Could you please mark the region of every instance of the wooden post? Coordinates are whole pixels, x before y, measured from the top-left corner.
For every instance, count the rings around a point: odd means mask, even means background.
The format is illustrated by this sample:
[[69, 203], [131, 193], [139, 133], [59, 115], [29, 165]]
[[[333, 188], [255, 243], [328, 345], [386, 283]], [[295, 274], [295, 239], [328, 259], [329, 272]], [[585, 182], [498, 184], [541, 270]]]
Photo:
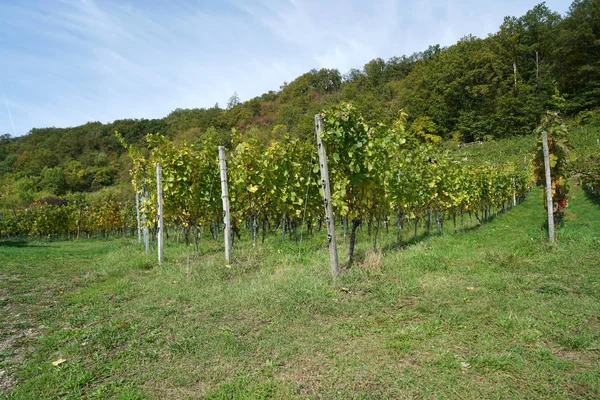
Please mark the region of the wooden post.
[[231, 244], [231, 236], [230, 215], [228, 191], [227, 180], [227, 176], [225, 154], [223, 145], [218, 147], [220, 174], [222, 195], [223, 213], [224, 231], [225, 253], [225, 257], [228, 264], [230, 263]]
[[80, 237], [81, 225], [81, 199], [78, 206], [78, 211], [77, 228], [77, 239], [81, 238]]
[[549, 151], [547, 133], [546, 131], [542, 131], [542, 142], [544, 158], [545, 173], [546, 193], [547, 204], [548, 224], [549, 241], [552, 243], [554, 242], [554, 215], [552, 193], [551, 171], [549, 157]]
[[136, 192], [135, 198], [136, 204], [136, 213], [137, 225], [137, 229], [138, 243], [141, 243], [141, 226], [140, 211], [139, 192]]
[[328, 234], [328, 244], [330, 255], [330, 266], [332, 275], [335, 279], [339, 274], [339, 270], [337, 248], [335, 232], [335, 221], [331, 201], [331, 192], [328, 169], [326, 151], [325, 147], [322, 141], [321, 134], [323, 131], [323, 122], [320, 114], [315, 114], [315, 124], [316, 138], [318, 146], [318, 150], [321, 178], [321, 183], [323, 190], [324, 202], [326, 217], [326, 222]]
[[[142, 213], [143, 237], [144, 235], [145, 253], [149, 255], [149, 229], [146, 222], [146, 213]], [[148, 193], [147, 188], [144, 188], [144, 192], [143, 199], [144, 203], [146, 201], [148, 197]]]
[[513, 207], [516, 206], [517, 202], [516, 197], [516, 181], [515, 177], [512, 178], [513, 190]]
[[158, 210], [158, 230], [157, 234], [158, 250], [158, 264], [162, 263], [163, 259], [163, 232], [164, 228], [163, 213], [163, 208], [162, 185], [162, 171], [161, 164], [157, 162], [156, 167], [157, 196]]
[[123, 237], [126, 237], [127, 223], [126, 225], [127, 217], [127, 211], [128, 201], [126, 201], [125, 204], [123, 219]]
[[253, 247], [256, 247], [257, 243], [257, 233], [258, 229], [257, 222], [257, 218], [258, 217], [254, 216], [251, 221], [252, 227], [252, 231]]

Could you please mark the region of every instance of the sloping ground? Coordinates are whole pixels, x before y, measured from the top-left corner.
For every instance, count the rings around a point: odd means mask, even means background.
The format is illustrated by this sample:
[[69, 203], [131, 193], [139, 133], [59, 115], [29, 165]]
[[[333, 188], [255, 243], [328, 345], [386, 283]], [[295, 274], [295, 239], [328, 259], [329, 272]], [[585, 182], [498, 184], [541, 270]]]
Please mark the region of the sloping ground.
[[[359, 263], [333, 284], [328, 274], [328, 256], [320, 233], [304, 243], [300, 257], [295, 243], [279, 243], [275, 234], [255, 249], [244, 243], [236, 249], [232, 268], [225, 267], [219, 243], [204, 241], [199, 259], [189, 259], [186, 248], [172, 244], [167, 249], [168, 262], [158, 268], [131, 240], [36, 243], [0, 242], [1, 331], [0, 366], [5, 393], [16, 398], [86, 397], [91, 398], [296, 398], [572, 398], [591, 399], [600, 398], [600, 206], [575, 188], [555, 249], [546, 245], [541, 191], [534, 191], [526, 202], [482, 227], [463, 234], [432, 237], [398, 251], [372, 252], [366, 237], [360, 237]], [[380, 241], [393, 243], [394, 232]], [[67, 360], [56, 367], [52, 361]]]

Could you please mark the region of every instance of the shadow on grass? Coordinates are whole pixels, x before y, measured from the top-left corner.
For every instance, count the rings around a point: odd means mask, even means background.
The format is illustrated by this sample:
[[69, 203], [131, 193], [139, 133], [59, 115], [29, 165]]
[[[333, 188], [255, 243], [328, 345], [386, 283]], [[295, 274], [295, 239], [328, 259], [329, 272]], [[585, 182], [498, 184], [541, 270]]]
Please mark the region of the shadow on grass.
[[[400, 242], [387, 243], [382, 246], [377, 247], [384, 252], [403, 250], [413, 245], [426, 241], [431, 238], [436, 236], [457, 235], [466, 234], [478, 230], [491, 223], [500, 215], [509, 213], [513, 207], [508, 207], [507, 209], [496, 212], [490, 212], [487, 218], [481, 217], [474, 214], [469, 217], [466, 226], [463, 221], [459, 217], [455, 227], [452, 219], [448, 218], [444, 220], [444, 224], [441, 229], [442, 233], [438, 234], [434, 223], [428, 232], [426, 231], [416, 235], [412, 233], [414, 228], [406, 226], [402, 231]], [[369, 239], [372, 243], [373, 240], [370, 236]], [[547, 231], [547, 222], [545, 228]], [[450, 226], [445, 226], [447, 224]]]
[[585, 195], [588, 200], [595, 205], [599, 207], [600, 207], [600, 198], [598, 194], [594, 194], [586, 190], [584, 190]]
[[[555, 231], [563, 227], [564, 227], [565, 219], [565, 215], [562, 211], [558, 213], [554, 213], [554, 223]], [[549, 232], [549, 228], [547, 216], [541, 224], [539, 228], [547, 234], [548, 236]], [[546, 212], [548, 211], [544, 210], [544, 214], [548, 213]]]
[[497, 215], [503, 214], [509, 211], [509, 210], [488, 216], [488, 219], [484, 221], [480, 221], [477, 217], [469, 220], [467, 225], [460, 224], [460, 219], [455, 228], [452, 219], [448, 219], [443, 222], [449, 223], [450, 227], [442, 226], [441, 233], [438, 234], [435, 225], [428, 231], [416, 235], [411, 232], [413, 227], [402, 229], [402, 237], [399, 244], [397, 243], [389, 243], [381, 247], [382, 251], [393, 250], [400, 250], [415, 244], [428, 240], [428, 239], [436, 236], [457, 235], [465, 234], [479, 229], [494, 221]]
[[37, 243], [33, 243], [25, 240], [19, 239], [12, 240], [10, 239], [8, 240], [0, 240], [0, 247], [13, 247], [17, 248], [32, 247], [45, 247], [47, 246]]

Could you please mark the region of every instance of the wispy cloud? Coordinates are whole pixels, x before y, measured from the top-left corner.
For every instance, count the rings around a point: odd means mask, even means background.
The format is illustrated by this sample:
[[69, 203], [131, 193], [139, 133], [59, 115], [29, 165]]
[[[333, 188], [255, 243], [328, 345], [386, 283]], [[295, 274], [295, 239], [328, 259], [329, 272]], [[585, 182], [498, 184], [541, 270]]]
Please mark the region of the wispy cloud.
[[14, 122], [7, 98], [4, 92], [4, 90], [2, 82], [0, 80], [0, 93], [2, 96], [6, 109], [9, 121], [12, 128], [12, 133], [14, 137], [16, 134], [16, 130]]
[[[359, 68], [374, 57], [386, 58], [422, 50], [431, 44], [449, 45], [469, 32], [482, 37], [496, 30], [505, 15], [521, 15], [535, 4], [537, 0], [496, 2], [433, 0], [410, 2], [399, 0], [383, 0], [375, 4], [358, 0], [345, 1], [293, 0], [230, 0], [213, 2], [186, 0], [168, 2], [133, 0], [63, 0], [59, 1], [31, 0], [26, 2], [7, 0], [0, 3], [0, 55], [0, 77], [4, 82], [6, 114], [0, 113], [0, 133], [24, 134], [33, 127], [56, 126], [71, 126], [97, 120], [105, 122], [120, 118], [160, 118], [176, 108], [210, 107], [218, 101], [222, 106], [235, 90], [244, 100], [278, 88], [282, 84], [313, 68], [338, 68], [343, 74], [351, 68]], [[548, 5], [561, 13], [569, 6], [567, 1], [551, 0]], [[18, 123], [19, 131], [15, 128], [13, 117]]]

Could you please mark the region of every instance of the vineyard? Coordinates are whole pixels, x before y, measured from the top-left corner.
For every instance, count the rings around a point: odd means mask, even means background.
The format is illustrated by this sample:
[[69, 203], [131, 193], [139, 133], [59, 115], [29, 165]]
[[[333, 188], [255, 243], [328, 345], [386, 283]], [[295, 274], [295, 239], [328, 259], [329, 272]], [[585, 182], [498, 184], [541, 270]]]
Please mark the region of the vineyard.
[[184, 244], [166, 243], [166, 261], [158, 267], [155, 255], [146, 255], [134, 237], [71, 241], [4, 240], [0, 242], [2, 343], [9, 345], [1, 352], [7, 398], [198, 398], [221, 399], [307, 398], [567, 398], [590, 399], [600, 395], [598, 356], [598, 303], [600, 290], [598, 232], [600, 209], [579, 187], [573, 187], [563, 226], [558, 231], [558, 247], [549, 247], [544, 229], [542, 191], [536, 187], [520, 206], [465, 234], [434, 236], [404, 246], [402, 251], [373, 252], [365, 224], [359, 230], [355, 265], [333, 282], [326, 268], [325, 234], [305, 235], [301, 256], [293, 240], [281, 243], [279, 235], [268, 235], [263, 246], [253, 246], [251, 240], [236, 241], [231, 269], [223, 264], [222, 242], [204, 239], [197, 259]]
[[[373, 232], [373, 246], [377, 247], [379, 229], [396, 229], [396, 246], [411, 233], [416, 237], [418, 226], [441, 233], [445, 224], [452, 224], [452, 232], [465, 229], [465, 218], [478, 224], [484, 224], [493, 213], [504, 212], [526, 196], [533, 182], [534, 170], [531, 158], [501, 163], [479, 162], [475, 164], [437, 145], [435, 140], [425, 135], [410, 135], [405, 128], [406, 115], [401, 113], [392, 126], [369, 126], [351, 104], [344, 103], [323, 113], [324, 131], [321, 138], [327, 149], [332, 191], [331, 203], [344, 240], [349, 236], [351, 245], [348, 264], [352, 263], [352, 251], [357, 229], [364, 224]], [[241, 240], [246, 232], [255, 245], [275, 230], [280, 230], [283, 241], [286, 235], [298, 241], [299, 236], [323, 229], [325, 222], [315, 141], [303, 141], [286, 135], [267, 144], [252, 137], [244, 138], [234, 129], [226, 155], [231, 215], [232, 241]], [[159, 134], [147, 135], [148, 149], [131, 147], [117, 134], [132, 160], [132, 184], [139, 198], [140, 223], [148, 228], [151, 237], [155, 237], [157, 228], [157, 211], [155, 165], [161, 163], [166, 232], [174, 240], [194, 241], [197, 249], [200, 236], [205, 232], [214, 239], [219, 239], [223, 223], [217, 151], [218, 138], [210, 132], [192, 144], [176, 145]], [[60, 237], [71, 238], [133, 234], [136, 226], [136, 200], [125, 202], [110, 200], [95, 204], [76, 202], [57, 204], [38, 202], [23, 210], [5, 210], [0, 213], [0, 234], [4, 237]]]
[[[426, 224], [428, 232], [434, 222], [439, 234], [445, 222], [451, 221], [454, 233], [463, 228], [465, 215], [481, 224], [488, 220], [492, 212], [504, 212], [526, 196], [533, 181], [533, 170], [530, 162], [520, 165], [510, 162], [502, 164], [483, 163], [475, 168], [455, 157], [448, 151], [442, 151], [426, 138], [408, 136], [404, 127], [405, 115], [401, 114], [391, 128], [381, 124], [370, 128], [352, 105], [342, 104], [323, 113], [324, 129], [322, 139], [327, 149], [332, 189], [331, 204], [343, 230], [344, 240], [349, 233], [351, 247], [348, 264], [352, 263], [352, 250], [357, 228], [365, 223], [374, 231], [374, 248], [380, 227], [396, 226], [398, 246], [401, 239], [401, 231], [413, 226], [415, 236], [419, 223]], [[311, 233], [325, 225], [321, 187], [315, 144], [286, 136], [267, 144], [253, 138], [244, 139], [234, 130], [227, 162], [231, 216], [232, 240], [240, 240], [246, 230], [255, 246], [262, 231], [262, 242], [269, 232], [280, 228], [283, 241], [287, 232], [297, 239], [299, 229]], [[135, 192], [142, 194], [141, 211], [150, 228], [155, 230], [157, 218], [156, 183], [153, 179], [154, 166], [159, 163], [162, 167], [164, 205], [163, 216], [167, 225], [184, 232], [187, 241], [192, 235], [196, 242], [203, 228], [209, 229], [215, 239], [221, 226], [222, 209], [218, 175], [217, 142], [213, 136], [207, 134], [195, 144], [176, 146], [161, 135], [148, 135], [149, 154], [126, 144], [133, 163], [132, 175]]]
[[[596, 137], [583, 130], [570, 130], [555, 113], [547, 113], [534, 137], [455, 149], [426, 133], [406, 129], [404, 113], [392, 125], [368, 125], [353, 106], [343, 103], [316, 116], [316, 139], [306, 141], [286, 135], [268, 142], [233, 131], [230, 142], [211, 132], [190, 144], [157, 134], [147, 135], [147, 147], [131, 146], [117, 133], [130, 158], [133, 193], [125, 202], [112, 197], [45, 197], [23, 207], [0, 211], [2, 262], [2, 337], [10, 350], [3, 352], [4, 384], [15, 398], [89, 397], [160, 398], [259, 398], [446, 397], [598, 398], [600, 387], [596, 354], [599, 343], [596, 308], [600, 284], [597, 272], [598, 171]], [[336, 239], [346, 259], [334, 281], [323, 267]], [[231, 262], [224, 263], [224, 182], [227, 186], [232, 248]], [[558, 214], [557, 245], [549, 245], [550, 219], [543, 221], [543, 207]], [[150, 253], [150, 247], [161, 249], [162, 233], [166, 237], [165, 258]], [[331, 224], [337, 228], [335, 238], [326, 236]], [[326, 206], [331, 206], [335, 220], [327, 219]]]
[[579, 156], [576, 170], [579, 174], [580, 178], [579, 179], [581, 185], [589, 194], [599, 200], [600, 200], [600, 139], [596, 139], [596, 143], [586, 147], [585, 154]]
[[135, 206], [114, 200], [98, 203], [90, 204], [86, 202], [73, 202], [59, 201], [55, 198], [41, 199], [24, 209], [0, 210], [0, 237], [9, 239], [24, 238], [38, 239], [59, 238], [67, 239], [103, 237], [132, 234], [136, 223], [136, 214]]
[[[291, 1], [277, 2], [128, 2], [87, 0], [52, 2], [0, 2], [6, 37], [2, 66], [10, 79], [0, 82], [0, 240], [0, 399], [474, 399], [600, 399], [600, 0], [575, 0], [554, 10], [542, 2], [523, 13], [525, 2], [454, 4], [440, 1], [425, 8], [392, 1], [384, 4]], [[394, 52], [432, 40], [434, 44], [408, 55]], [[475, 23], [478, 29], [451, 44], [453, 35]], [[370, 53], [377, 58], [352, 66]]]
[[578, 176], [579, 183], [587, 193], [596, 199], [600, 199], [600, 113], [596, 111], [583, 112], [571, 122], [572, 128], [569, 137], [573, 146], [574, 160], [572, 164], [571, 173]]
[[586, 160], [583, 163], [581, 171], [581, 179], [582, 185], [584, 189], [593, 195], [600, 199], [600, 156], [591, 156]]
[[[156, 165], [162, 165], [163, 215], [167, 240], [193, 242], [198, 253], [201, 238], [218, 241], [222, 239], [223, 222], [217, 146], [224, 144], [231, 218], [231, 243], [249, 238], [254, 246], [277, 231], [283, 241], [291, 239], [301, 246], [302, 237], [323, 229], [329, 223], [323, 210], [322, 181], [319, 171], [316, 140], [305, 141], [285, 135], [268, 143], [243, 134], [233, 129], [230, 142], [223, 143], [223, 138], [211, 130], [191, 144], [174, 142], [159, 134], [148, 134], [146, 149], [129, 145], [117, 131], [117, 137], [128, 152], [132, 165], [131, 174], [135, 197], [128, 201], [118, 201], [110, 197], [97, 202], [43, 198], [22, 209], [0, 210], [0, 238], [82, 238], [136, 235], [156, 241], [158, 228]], [[396, 247], [424, 232], [441, 234], [445, 228], [453, 233], [486, 223], [492, 215], [507, 211], [525, 198], [534, 182], [543, 183], [543, 158], [540, 141], [535, 149], [531, 141], [514, 142], [506, 154], [494, 150], [503, 162], [481, 161], [490, 157], [477, 148], [470, 152], [441, 147], [435, 136], [405, 129], [406, 114], [400, 112], [394, 124], [369, 126], [355, 108], [348, 102], [322, 112], [323, 130], [319, 135], [327, 149], [331, 192], [331, 204], [340, 239], [349, 240], [348, 266], [352, 264], [357, 230], [365, 226], [376, 250], [381, 230], [394, 231]], [[548, 113], [537, 132], [548, 131], [551, 156], [553, 207], [558, 216], [567, 205], [570, 174], [578, 173], [584, 189], [596, 197], [600, 186], [598, 153], [587, 154], [581, 142], [591, 138], [575, 133], [575, 157], [570, 156], [573, 149], [567, 138], [567, 129], [556, 113]], [[522, 150], [526, 144], [532, 145], [530, 152]]]

